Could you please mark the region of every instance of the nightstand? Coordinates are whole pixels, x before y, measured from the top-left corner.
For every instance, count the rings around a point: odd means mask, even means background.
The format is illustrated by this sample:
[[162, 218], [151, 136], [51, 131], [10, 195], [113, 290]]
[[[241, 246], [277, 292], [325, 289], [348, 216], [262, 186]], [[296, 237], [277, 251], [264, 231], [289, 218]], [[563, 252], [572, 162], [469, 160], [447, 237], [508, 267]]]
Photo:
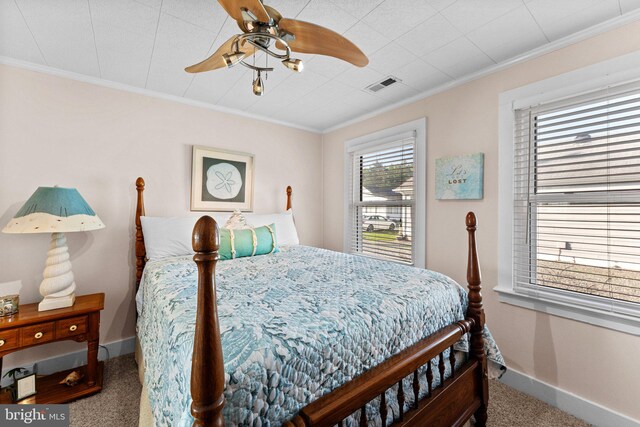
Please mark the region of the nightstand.
[[[37, 394], [18, 402], [28, 404], [52, 404], [69, 402], [101, 391], [103, 380], [103, 363], [97, 360], [98, 355], [100, 312], [104, 307], [104, 293], [77, 296], [74, 305], [70, 307], [46, 311], [38, 311], [38, 304], [19, 305], [19, 313], [9, 317], [0, 317], [0, 373], [2, 369], [2, 357], [19, 350], [52, 342], [71, 340], [79, 342], [87, 341], [87, 365], [37, 378], [36, 385]], [[85, 375], [75, 387], [59, 384], [73, 370], [79, 370]], [[0, 404], [12, 403], [11, 394], [6, 389], [0, 395]]]

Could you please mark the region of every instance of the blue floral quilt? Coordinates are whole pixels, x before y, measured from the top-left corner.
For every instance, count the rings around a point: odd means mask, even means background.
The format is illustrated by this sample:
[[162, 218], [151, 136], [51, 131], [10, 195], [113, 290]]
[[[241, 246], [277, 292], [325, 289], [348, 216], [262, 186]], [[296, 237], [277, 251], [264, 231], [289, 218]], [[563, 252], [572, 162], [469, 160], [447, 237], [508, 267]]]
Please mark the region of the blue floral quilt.
[[[394, 263], [304, 246], [289, 246], [274, 254], [218, 262], [216, 276], [218, 305], [226, 378], [224, 414], [228, 425], [259, 426], [278, 426], [290, 418], [302, 407], [446, 325], [464, 318], [467, 305], [467, 292], [451, 279], [436, 272], [404, 266]], [[193, 420], [190, 414], [190, 376], [197, 293], [197, 269], [191, 257], [175, 257], [147, 263], [137, 299], [139, 315], [137, 328], [145, 363], [145, 380], [156, 426], [190, 426]], [[490, 360], [502, 367], [503, 359], [489, 332], [485, 330], [485, 345]], [[390, 419], [398, 411], [391, 402]], [[406, 384], [406, 395], [410, 396], [410, 384]], [[376, 412], [376, 404], [367, 411]]]

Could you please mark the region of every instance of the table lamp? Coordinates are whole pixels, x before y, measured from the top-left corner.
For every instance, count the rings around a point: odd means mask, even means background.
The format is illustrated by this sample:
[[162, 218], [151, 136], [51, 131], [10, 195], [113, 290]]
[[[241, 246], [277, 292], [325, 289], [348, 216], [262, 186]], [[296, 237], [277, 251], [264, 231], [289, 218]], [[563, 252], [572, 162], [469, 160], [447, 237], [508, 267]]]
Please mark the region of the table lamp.
[[4, 228], [3, 233], [52, 233], [50, 246], [43, 275], [44, 279], [40, 286], [40, 292], [44, 299], [38, 304], [38, 310], [43, 311], [72, 306], [75, 300], [75, 285], [66, 238], [64, 232], [88, 231], [104, 228], [104, 224], [75, 188], [65, 188], [57, 187], [39, 187]]

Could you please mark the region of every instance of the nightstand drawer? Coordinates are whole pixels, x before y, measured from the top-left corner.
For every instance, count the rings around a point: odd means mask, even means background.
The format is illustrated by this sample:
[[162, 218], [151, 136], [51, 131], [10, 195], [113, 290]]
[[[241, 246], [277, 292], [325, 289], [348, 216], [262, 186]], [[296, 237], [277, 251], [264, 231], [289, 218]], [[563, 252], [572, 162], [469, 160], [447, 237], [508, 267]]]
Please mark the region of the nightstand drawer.
[[0, 351], [4, 351], [10, 349], [18, 347], [18, 332], [17, 328], [12, 330], [4, 331], [0, 332]]
[[50, 322], [26, 327], [20, 329], [22, 347], [25, 346], [47, 342], [54, 340], [54, 322]]
[[56, 322], [56, 339], [84, 334], [86, 332], [87, 316], [81, 316], [62, 320]]

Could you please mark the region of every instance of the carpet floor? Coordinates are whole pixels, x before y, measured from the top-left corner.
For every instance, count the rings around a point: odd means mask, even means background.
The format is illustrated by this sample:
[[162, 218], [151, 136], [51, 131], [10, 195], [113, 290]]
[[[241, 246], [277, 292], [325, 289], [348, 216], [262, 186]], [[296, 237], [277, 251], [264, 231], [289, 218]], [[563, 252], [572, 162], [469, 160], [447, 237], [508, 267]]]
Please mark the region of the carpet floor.
[[[106, 427], [120, 427], [137, 426], [141, 386], [138, 379], [137, 367], [132, 354], [110, 360], [105, 365], [105, 374], [103, 391], [98, 394], [75, 402], [70, 405], [71, 427], [95, 426]], [[490, 399], [488, 425], [494, 427], [533, 426], [538, 427], [582, 427], [588, 424], [543, 402], [493, 380], [490, 383]]]

